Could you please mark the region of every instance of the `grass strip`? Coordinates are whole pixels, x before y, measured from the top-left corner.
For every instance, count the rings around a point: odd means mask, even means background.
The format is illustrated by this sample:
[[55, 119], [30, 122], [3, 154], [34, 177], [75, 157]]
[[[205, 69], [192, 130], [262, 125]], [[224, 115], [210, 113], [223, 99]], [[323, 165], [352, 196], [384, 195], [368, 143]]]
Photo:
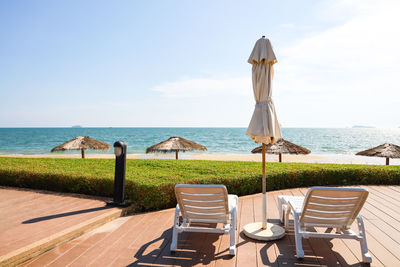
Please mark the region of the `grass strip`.
[[[229, 193], [241, 196], [261, 192], [261, 177], [261, 162], [188, 160], [134, 159], [128, 159], [126, 177], [126, 198], [136, 205], [137, 210], [146, 211], [173, 207], [176, 203], [174, 192], [174, 185], [180, 183], [203, 184], [223, 184], [227, 186]], [[111, 159], [58, 159], [16, 158], [0, 157], [0, 185], [93, 195], [111, 197], [113, 193], [114, 173], [115, 160]], [[267, 175], [267, 191], [273, 190], [320, 185], [400, 185], [400, 166], [337, 164], [299, 163], [267, 163], [266, 169]]]

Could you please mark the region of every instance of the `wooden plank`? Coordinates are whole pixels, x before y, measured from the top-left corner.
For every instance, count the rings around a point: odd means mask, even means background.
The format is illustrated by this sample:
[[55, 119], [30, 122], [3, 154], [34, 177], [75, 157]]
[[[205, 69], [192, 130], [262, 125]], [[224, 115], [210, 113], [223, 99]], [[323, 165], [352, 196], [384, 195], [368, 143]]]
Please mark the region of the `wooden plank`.
[[384, 220], [380, 220], [377, 216], [372, 213], [368, 209], [364, 208], [362, 211], [362, 215], [365, 223], [367, 222], [373, 225], [378, 228], [388, 236], [395, 242], [400, 245], [400, 232], [392, 225], [388, 223]]
[[369, 236], [377, 237], [379, 237], [375, 239], [390, 252], [395, 257], [400, 261], [400, 244], [394, 240], [390, 237], [390, 232], [388, 233], [384, 231], [383, 232], [380, 228], [373, 224], [368, 220], [364, 220], [364, 224], [367, 234], [367, 241], [369, 240]]
[[385, 192], [385, 195], [394, 199], [396, 203], [397, 198], [400, 197], [400, 186], [392, 186], [374, 185], [370, 185], [369, 187], [368, 185], [368, 190], [376, 192]]
[[242, 206], [241, 210], [240, 223], [240, 233], [238, 241], [237, 254], [237, 261], [236, 266], [244, 266], [248, 267], [257, 266], [257, 253], [256, 249], [257, 249], [255, 242], [251, 239], [247, 237], [243, 234], [243, 226], [249, 223], [254, 222], [254, 215], [253, 198], [248, 198], [241, 201]]
[[143, 222], [138, 223], [134, 220], [128, 221], [128, 225], [131, 225], [130, 230], [123, 233], [119, 234], [117, 239], [113, 239], [111, 243], [106, 241], [101, 243], [101, 247], [103, 248], [99, 253], [97, 257], [92, 259], [87, 265], [90, 266], [106, 266], [110, 264], [116, 257], [120, 256], [120, 250], [128, 248], [136, 242], [141, 242], [143, 245], [147, 239], [146, 236], [150, 235], [160, 224], [160, 218], [164, 214], [160, 213], [146, 213], [144, 215]]
[[[75, 246], [70, 248], [59, 255], [53, 260], [55, 262], [61, 258], [61, 261], [72, 263], [76, 260], [79, 262], [86, 257], [87, 260], [85, 265], [89, 264], [91, 260], [95, 259], [97, 257], [104, 251], [105, 247], [113, 243], [120, 238], [121, 235], [129, 231], [129, 224], [125, 224], [121, 227], [120, 227], [114, 232], [112, 226], [115, 225], [115, 221], [112, 222], [97, 229], [75, 240], [80, 242]], [[97, 235], [102, 233], [103, 239], [97, 238], [98, 242], [93, 244], [89, 239], [90, 245], [88, 245], [87, 240], [93, 235]], [[139, 215], [134, 218], [137, 219], [137, 224], [143, 219], [144, 215]], [[51, 257], [51, 255], [47, 256], [46, 254], [51, 254], [52, 250], [44, 255], [44, 257]], [[80, 254], [74, 258], [70, 254], [75, 255]], [[116, 220], [123, 220], [126, 218], [119, 218]], [[69, 252], [72, 250], [79, 250], [76, 252]], [[80, 246], [85, 247], [83, 251]], [[63, 248], [64, 244], [60, 247]], [[84, 256], [81, 258], [82, 255], [86, 255]]]
[[206, 233], [205, 236], [204, 242], [197, 252], [196, 256], [193, 260], [191, 266], [214, 266], [215, 264], [216, 257], [218, 257], [216, 254], [218, 247], [220, 243], [220, 238], [223, 236], [221, 235], [210, 233]]
[[368, 204], [369, 204], [370, 208], [372, 206], [375, 208], [380, 210], [382, 214], [385, 214], [384, 217], [389, 217], [395, 221], [396, 221], [396, 225], [398, 223], [400, 223], [400, 214], [394, 211], [392, 213], [391, 210], [393, 210], [391, 206], [390, 208], [390, 204], [385, 203], [381, 203], [371, 198]]
[[[372, 196], [368, 198], [367, 206], [369, 207], [373, 207], [380, 210], [380, 214], [384, 217], [394, 219], [398, 224], [400, 221], [400, 214], [395, 211], [390, 203], [385, 202], [381, 200], [377, 200], [377, 198]], [[381, 218], [381, 216], [378, 217]]]
[[19, 267], [25, 266], [23, 267], [42, 267], [48, 265], [63, 254], [72, 248], [79, 244], [80, 240], [76, 239], [58, 246], [54, 249], [35, 258], [31, 260], [25, 264], [23, 264]]
[[399, 192], [400, 192], [400, 186], [387, 186], [388, 188], [394, 191]]
[[0, 208], [7, 207], [11, 206], [9, 205], [16, 206], [22, 203], [26, 203], [39, 197], [42, 195], [35, 192], [29, 192], [12, 189], [8, 189], [0, 188]]
[[[99, 208], [99, 205], [104, 206], [104, 203], [97, 203], [97, 206], [95, 206], [91, 203], [83, 202], [76, 204], [73, 208], [69, 209], [63, 210], [59, 213], [47, 215], [42, 216], [31, 219], [32, 223], [24, 223], [8, 231], [2, 236], [3, 240], [8, 240], [9, 237], [12, 240], [8, 241], [8, 245], [18, 242], [23, 242], [27, 238], [35, 238], [39, 239], [44, 235], [46, 236], [57, 229], [63, 229], [65, 224], [73, 225], [73, 222], [76, 218], [79, 222], [84, 217], [88, 215], [92, 216], [97, 213], [84, 213], [77, 216], [69, 215], [82, 209], [84, 210], [88, 208], [93, 209]], [[15, 238], [15, 234], [13, 233], [23, 231], [29, 234], [26, 236], [19, 236], [22, 238]]]
[[[277, 246], [276, 242], [272, 241], [267, 242], [259, 241], [254, 240], [256, 245], [257, 257], [257, 266], [278, 266], [277, 257]], [[254, 217], [256, 222], [262, 222], [262, 194], [257, 194], [253, 199], [254, 213]], [[276, 224], [276, 214], [273, 208], [274, 206], [273, 197], [267, 193], [267, 221], [271, 222], [272, 219]]]
[[38, 199], [31, 199], [26, 202], [8, 206], [0, 209], [0, 214], [2, 215], [0, 219], [0, 232], [4, 232], [15, 226], [17, 226], [23, 222], [33, 217], [34, 218], [39, 216], [43, 216], [46, 212], [50, 211], [55, 208], [51, 206], [47, 208], [48, 203], [52, 203], [56, 202], [56, 205], [60, 205], [59, 199], [55, 199], [50, 196], [46, 196]]
[[[21, 224], [17, 227], [10, 229], [6, 232], [0, 234], [0, 239], [7, 245], [0, 247], [0, 256], [11, 251], [28, 245], [34, 242], [42, 239], [50, 235], [58, 232], [64, 229], [68, 226], [72, 226], [86, 219], [97, 215], [95, 214], [84, 214], [86, 215], [74, 216], [71, 218], [67, 217], [69, 216], [51, 219], [51, 218], [43, 220], [39, 223], [25, 224]], [[86, 208], [93, 207], [93, 204], [85, 202], [80, 204], [84, 209]], [[68, 210], [65, 212], [71, 212], [77, 209], [75, 207], [74, 209]], [[22, 235], [20, 233], [26, 233]]]
[[82, 245], [86, 246], [86, 250], [82, 251], [80, 255], [69, 263], [73, 266], [82, 266], [89, 263], [101, 254], [106, 246], [114, 244], [119, 237], [124, 234], [130, 231], [134, 227], [139, 227], [146, 217], [144, 215], [140, 215], [132, 219], [132, 216], [121, 217], [116, 220], [105, 225], [90, 234], [99, 235], [103, 238], [98, 238], [96, 243], [92, 243], [88, 244], [86, 240], [82, 241]]
[[[286, 231], [286, 235], [281, 239], [274, 242], [276, 245], [275, 250], [276, 256], [276, 260], [279, 266], [281, 261], [283, 260], [287, 261], [292, 260], [296, 262], [298, 261], [295, 255], [296, 253], [293, 236], [294, 233], [292, 228], [289, 227]], [[277, 199], [278, 195], [292, 195], [291, 190], [286, 190], [284, 193], [280, 192], [267, 192], [267, 198], [268, 202], [267, 206], [269, 207], [268, 212], [268, 216], [274, 216], [275, 218], [279, 218], [278, 206]], [[307, 263], [318, 264], [317, 259], [313, 258], [307, 257], [305, 259]], [[271, 224], [272, 222], [279, 223], [275, 220], [270, 219]], [[275, 208], [275, 215], [271, 214]]]
[[[361, 214], [365, 214], [365, 216], [369, 216], [367, 218], [371, 220], [372, 219], [378, 220], [384, 222], [385, 222], [392, 226], [394, 230], [400, 232], [400, 222], [383, 211], [380, 206], [372, 205], [369, 200], [368, 202], [366, 202], [362, 211], [361, 210]], [[366, 212], [368, 211], [369, 213]]]
[[[157, 258], [161, 251], [171, 238], [172, 232], [167, 229], [173, 225], [174, 212], [172, 210], [169, 212], [163, 212], [158, 219], [157, 227], [151, 227], [148, 233], [142, 237], [140, 239], [136, 240], [127, 247], [123, 248], [119, 254], [109, 265], [118, 265], [116, 264], [118, 261], [119, 266], [135, 265], [142, 265], [151, 266]], [[80, 264], [76, 265], [79, 266]]]
[[[239, 198], [237, 256], [233, 257], [229, 256], [228, 250], [229, 244], [229, 235], [208, 234], [200, 233], [185, 233], [179, 236], [178, 253], [171, 254], [169, 250], [171, 239], [171, 229], [173, 217], [173, 210], [155, 212], [131, 216], [137, 218], [142, 218], [142, 222], [135, 224], [126, 222], [110, 232], [104, 233], [102, 237], [93, 234], [67, 243], [39, 257], [24, 264], [24, 266], [37, 266], [52, 265], [60, 263], [72, 266], [99, 265], [120, 266], [124, 265], [163, 266], [194, 266], [198, 265], [213, 266], [310, 266], [361, 266], [361, 252], [359, 242], [354, 240], [328, 239], [311, 238], [303, 241], [306, 258], [302, 261], [296, 260], [293, 227], [291, 219], [288, 233], [283, 239], [271, 242], [260, 242], [248, 239], [241, 231], [246, 223], [261, 220], [261, 194]], [[400, 266], [400, 222], [398, 218], [398, 212], [389, 212], [400, 204], [400, 197], [396, 197], [400, 191], [400, 187], [396, 187], [362, 186], [370, 191], [370, 195], [362, 210], [370, 253], [373, 258], [372, 266]], [[300, 189], [289, 189], [267, 193], [268, 222], [278, 223], [277, 195], [305, 195], [307, 188]], [[353, 229], [357, 230], [356, 224], [352, 224]]]
[[[368, 249], [372, 257], [372, 265], [376, 265], [391, 266], [399, 266], [400, 262], [383, 246], [378, 242], [377, 238], [372, 235], [368, 235], [367, 231], [367, 241]], [[342, 240], [348, 247], [348, 248], [352, 250], [355, 255], [359, 258], [360, 262], [362, 261], [361, 252], [360, 246], [358, 241], [352, 240]], [[354, 223], [351, 228], [353, 231], [357, 231], [357, 227]]]
[[[66, 253], [80, 245], [86, 246], [84, 242], [93, 242], [93, 239], [99, 239], [99, 234], [92, 238], [93, 232], [91, 232], [78, 238], [73, 240], [74, 241], [63, 244], [48, 252], [39, 256], [39, 260], [33, 263], [36, 267], [36, 264], [40, 265], [40, 262], [46, 262], [49, 264], [61, 257]], [[74, 259], [74, 257], [71, 258], [71, 256], [67, 262], [72, 262]], [[75, 245], [71, 246], [71, 244], [72, 243]], [[93, 231], [98, 231], [97, 229]]]
[[17, 223], [18, 224], [32, 218], [44, 216], [54, 214], [54, 211], [61, 210], [60, 208], [64, 206], [72, 205], [88, 201], [77, 198], [70, 198], [66, 197], [65, 199], [55, 195], [49, 194], [36, 194], [36, 196], [34, 199], [30, 199], [17, 204], [7, 206], [1, 209], [0, 208], [0, 213], [3, 215], [0, 219], [0, 223], [3, 224]]
[[160, 253], [155, 260], [152, 265], [157, 266], [175, 266], [175, 254], [172, 255], [171, 250], [170, 252], [171, 239], [167, 237], [173, 232], [170, 232], [170, 234], [166, 234], [165, 240], [165, 244], [163, 248], [161, 249]]
[[[229, 255], [230, 237], [229, 235], [222, 235], [220, 239], [220, 241], [216, 254], [215, 266], [218, 267], [231, 267], [236, 266], [237, 255], [233, 256]], [[237, 213], [237, 220], [236, 241], [236, 246], [237, 250], [240, 245], [238, 241], [239, 241], [240, 229], [240, 220], [242, 204], [242, 200], [238, 202]]]
[[385, 195], [392, 198], [397, 202], [397, 197], [400, 197], [400, 186], [392, 186], [374, 185], [370, 185], [367, 187], [370, 192], [385, 192]]

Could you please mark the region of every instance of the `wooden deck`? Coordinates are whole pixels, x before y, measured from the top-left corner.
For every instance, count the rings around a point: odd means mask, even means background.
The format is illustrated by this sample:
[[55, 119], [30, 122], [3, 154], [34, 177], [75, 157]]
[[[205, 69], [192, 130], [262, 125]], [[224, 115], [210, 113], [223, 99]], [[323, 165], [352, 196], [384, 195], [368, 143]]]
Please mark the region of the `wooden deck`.
[[0, 266], [7, 265], [14, 265], [41, 253], [55, 246], [55, 245], [79, 236], [85, 231], [94, 229], [103, 224], [121, 216], [121, 209], [109, 206], [105, 206], [104, 198], [89, 197], [82, 195], [57, 193], [45, 191], [13, 188], [9, 187], [0, 187]]
[[[228, 255], [229, 236], [225, 235], [194, 233], [185, 233], [180, 235], [177, 253], [171, 254], [169, 248], [171, 240], [173, 217], [173, 209], [129, 216], [120, 218], [74, 240], [59, 246], [52, 250], [30, 261], [23, 264], [23, 266], [136, 266], [237, 266], [241, 267], [268, 266], [361, 266], [361, 255], [359, 243], [355, 240], [325, 239], [318, 239], [312, 238], [303, 241], [305, 256], [304, 260], [298, 261], [295, 256], [294, 233], [291, 229], [283, 239], [271, 242], [257, 242], [244, 237], [241, 230], [245, 224], [261, 220], [261, 195], [257, 194], [239, 198], [239, 226], [236, 258]], [[373, 260], [371, 266], [400, 266], [400, 186], [361, 186], [368, 189], [370, 193], [369, 197], [361, 212], [364, 218], [367, 235], [368, 247]], [[270, 222], [278, 223], [277, 196], [281, 194], [294, 195], [305, 195], [307, 188], [268, 192], [268, 217]]]

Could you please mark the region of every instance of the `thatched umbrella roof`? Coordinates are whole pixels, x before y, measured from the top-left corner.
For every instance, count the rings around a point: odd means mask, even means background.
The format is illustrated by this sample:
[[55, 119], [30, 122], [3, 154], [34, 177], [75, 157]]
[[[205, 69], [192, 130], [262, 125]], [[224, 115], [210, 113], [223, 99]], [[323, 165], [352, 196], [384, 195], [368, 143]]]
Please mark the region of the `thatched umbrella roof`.
[[[303, 147], [297, 145], [281, 138], [276, 143], [272, 144], [266, 144], [266, 153], [273, 154], [279, 154], [279, 162], [281, 162], [282, 161], [281, 154], [307, 154], [311, 153], [311, 151]], [[255, 153], [262, 153], [262, 146], [257, 147], [255, 148], [250, 152]]]
[[84, 150], [86, 149], [105, 150], [110, 149], [110, 145], [104, 142], [91, 138], [88, 136], [78, 136], [73, 139], [66, 142], [52, 149], [51, 152], [70, 150], [81, 150], [82, 152], [82, 159], [84, 156]]
[[176, 152], [176, 159], [179, 151], [186, 152], [184, 151], [202, 150], [204, 151], [208, 149], [204, 146], [188, 140], [184, 138], [174, 136], [166, 140], [147, 148], [145, 153], [158, 152], [166, 153], [169, 152]]
[[[276, 143], [272, 144], [267, 144], [266, 147], [266, 153], [273, 154], [309, 154], [311, 151], [303, 147], [297, 145], [281, 138]], [[261, 153], [262, 151], [262, 146], [258, 146], [260, 147], [257, 147], [250, 152], [254, 153]]]
[[379, 146], [363, 151], [356, 153], [356, 155], [368, 156], [379, 157], [385, 157], [386, 159], [386, 165], [389, 165], [389, 158], [400, 158], [400, 146], [399, 146], [392, 144], [386, 143]]

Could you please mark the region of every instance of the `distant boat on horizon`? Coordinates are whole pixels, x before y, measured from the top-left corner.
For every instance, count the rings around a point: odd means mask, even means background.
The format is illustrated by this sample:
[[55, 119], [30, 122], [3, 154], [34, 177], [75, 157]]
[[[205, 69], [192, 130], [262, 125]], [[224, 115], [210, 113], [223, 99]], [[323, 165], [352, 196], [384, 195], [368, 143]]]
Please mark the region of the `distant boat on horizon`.
[[71, 128], [82, 128], [82, 126], [80, 125], [73, 125], [75, 126], [71, 126]]
[[374, 126], [367, 126], [359, 125], [355, 125], [351, 128], [377, 128]]

